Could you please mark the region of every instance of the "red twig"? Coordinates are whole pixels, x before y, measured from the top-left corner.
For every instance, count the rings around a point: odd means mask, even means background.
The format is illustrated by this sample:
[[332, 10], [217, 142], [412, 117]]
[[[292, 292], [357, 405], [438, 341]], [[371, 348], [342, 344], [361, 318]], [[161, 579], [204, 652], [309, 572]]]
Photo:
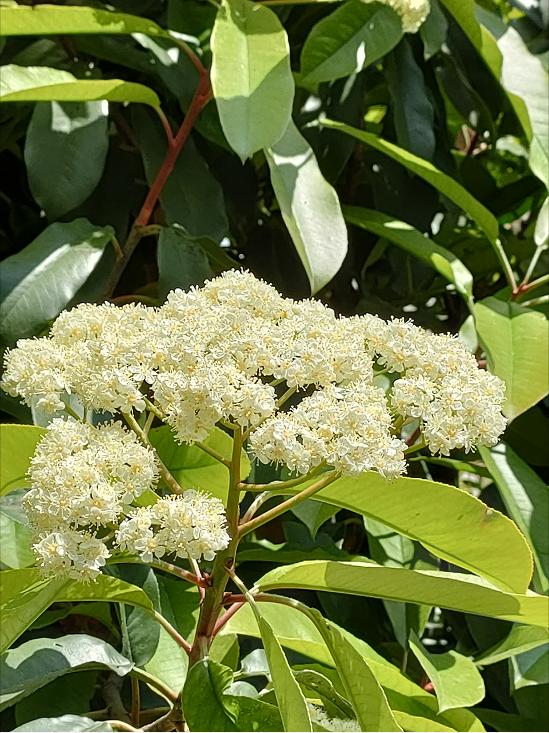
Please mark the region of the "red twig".
[[234, 602], [228, 609], [225, 613], [220, 616], [215, 625], [212, 634], [213, 639], [223, 627], [236, 613], [245, 603], [245, 601]]

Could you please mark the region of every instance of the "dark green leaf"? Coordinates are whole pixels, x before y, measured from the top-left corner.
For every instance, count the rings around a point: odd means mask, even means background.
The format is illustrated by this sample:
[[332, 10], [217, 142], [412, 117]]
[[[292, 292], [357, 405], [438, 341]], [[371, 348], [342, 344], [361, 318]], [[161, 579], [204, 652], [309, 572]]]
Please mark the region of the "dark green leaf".
[[184, 716], [190, 731], [239, 731], [223, 704], [223, 691], [228, 685], [233, 677], [230, 669], [208, 659], [203, 659], [192, 666], [188, 673], [182, 695], [182, 704]]
[[206, 254], [197, 240], [191, 238], [172, 228], [163, 228], [158, 239], [157, 260], [159, 274], [158, 289], [159, 300], [163, 301], [171, 290], [178, 288], [188, 290], [192, 285], [201, 286], [205, 280], [212, 276], [212, 271]]

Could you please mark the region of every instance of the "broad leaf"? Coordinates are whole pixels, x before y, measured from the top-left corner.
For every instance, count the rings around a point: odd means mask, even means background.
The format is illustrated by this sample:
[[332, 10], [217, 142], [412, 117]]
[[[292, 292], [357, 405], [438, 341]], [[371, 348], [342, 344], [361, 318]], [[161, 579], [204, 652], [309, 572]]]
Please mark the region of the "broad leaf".
[[213, 276], [207, 255], [204, 250], [198, 242], [173, 228], [163, 227], [158, 238], [157, 253], [157, 262], [159, 275], [158, 286], [158, 296], [160, 301], [164, 300], [169, 292], [177, 288], [189, 290], [192, 285], [202, 286], [205, 280]]
[[35, 6], [8, 6], [2, 9], [2, 24], [0, 32], [1, 36], [36, 35], [105, 34], [124, 34], [141, 33], [149, 35], [169, 35], [150, 19], [124, 13], [118, 13], [91, 7], [61, 6], [40, 4]]
[[338, 629], [335, 625], [325, 621], [318, 612], [312, 611], [315, 623], [328, 647], [333, 658], [348, 698], [352, 705], [357, 717], [358, 722], [362, 731], [401, 731], [402, 729], [396, 721], [390, 708], [386, 697], [374, 673], [364, 658]]
[[440, 51], [446, 39], [448, 28], [448, 22], [439, 4], [439, 0], [430, 0], [430, 11], [425, 21], [420, 28], [420, 33], [424, 46], [424, 56], [426, 61]]
[[336, 191], [323, 177], [312, 149], [300, 133], [294, 123], [290, 121], [284, 135], [273, 147], [265, 151], [273, 185], [282, 215], [308, 277], [312, 292], [316, 293], [330, 281], [339, 270], [347, 252], [347, 233]]
[[4, 495], [13, 490], [30, 486], [27, 476], [30, 460], [40, 439], [44, 434], [44, 429], [36, 426], [12, 424], [0, 424], [0, 495]]
[[34, 564], [35, 558], [31, 549], [32, 539], [32, 532], [28, 526], [27, 519], [21, 501], [23, 492], [16, 491], [0, 499], [0, 562], [2, 567], [14, 569], [27, 567]]
[[212, 85], [223, 131], [233, 150], [244, 160], [259, 150], [273, 145], [283, 134], [290, 119], [294, 90], [294, 84], [290, 67], [289, 47], [286, 33], [277, 16], [268, 8], [247, 0], [224, 0], [218, 11], [211, 38], [211, 44], [213, 56], [211, 74]]
[[538, 626], [546, 626], [549, 609], [549, 598], [534, 593], [516, 594], [502, 591], [471, 575], [431, 571], [420, 571], [385, 567], [366, 562], [312, 561], [273, 569], [255, 584], [260, 591], [297, 588], [368, 596], [406, 602], [437, 606], [454, 610]]
[[473, 276], [464, 264], [450, 251], [442, 247], [413, 227], [405, 222], [399, 221], [383, 213], [360, 207], [343, 207], [344, 218], [349, 222], [388, 240], [397, 246], [426, 262], [438, 272], [447, 280], [455, 285], [456, 289], [468, 303], [472, 303]]
[[531, 468], [505, 443], [500, 443], [493, 448], [480, 447], [480, 452], [485, 464], [495, 481], [507, 510], [527, 539], [533, 554], [535, 566], [534, 573], [534, 581], [537, 592], [549, 592], [549, 535], [546, 521], [549, 516], [549, 488]]
[[43, 718], [36, 719], [15, 728], [12, 730], [24, 733], [72, 733], [111, 732], [114, 730], [107, 721], [96, 721], [86, 717], [76, 715], [68, 714], [59, 717]]
[[504, 413], [511, 420], [527, 410], [546, 396], [549, 391], [549, 361], [542, 356], [549, 352], [549, 330], [547, 320], [543, 313], [525, 307], [513, 302], [507, 302], [491, 297], [478, 302], [475, 307], [475, 314], [478, 334], [486, 350], [490, 370], [502, 379], [506, 385], [506, 400]]
[[307, 85], [333, 80], [359, 72], [367, 66], [374, 63], [390, 51], [402, 37], [402, 28], [399, 16], [393, 9], [378, 3], [368, 4], [355, 0], [350, 0], [321, 20], [312, 28], [303, 46], [301, 54], [301, 81]]
[[475, 663], [481, 666], [491, 665], [521, 653], [529, 651], [549, 643], [549, 630], [537, 627], [524, 626], [516, 625], [511, 631], [505, 639], [484, 652], [475, 659]]
[[153, 90], [141, 84], [116, 79], [100, 80], [81, 80], [66, 71], [43, 66], [27, 67], [9, 65], [0, 67], [0, 102], [44, 102], [48, 101], [69, 102], [85, 102], [97, 100], [105, 100], [113, 102], [133, 102], [146, 104], [155, 108], [160, 107], [160, 100]]
[[40, 638], [25, 642], [15, 649], [5, 652], [0, 659], [0, 710], [9, 706], [60, 676], [77, 669], [96, 667], [106, 667], [120, 676], [124, 676], [132, 670], [133, 663], [123, 656], [105, 641], [85, 634], [74, 634], [55, 639]]
[[527, 542], [514, 523], [506, 516], [488, 507], [469, 493], [445, 484], [414, 478], [402, 478], [388, 481], [375, 472], [367, 472], [359, 476], [342, 478], [315, 494], [314, 498], [372, 518], [381, 522], [407, 537], [417, 540], [433, 554], [488, 579], [498, 586], [521, 593], [526, 591], [532, 575], [532, 558]]
[[94, 191], [102, 176], [109, 144], [108, 135], [108, 102], [62, 103], [53, 102], [36, 105], [27, 131], [25, 143], [25, 161], [30, 189], [36, 201], [45, 211], [50, 220], [55, 220], [80, 205]]
[[141, 589], [107, 575], [101, 575], [92, 583], [86, 583], [60, 578], [44, 578], [38, 569], [23, 569], [21, 570], [8, 570], [0, 572], [0, 611], [3, 620], [0, 630], [0, 651], [7, 649], [53, 602], [72, 601], [98, 601], [121, 602], [151, 610], [152, 606], [148, 597]]
[[[226, 501], [228, 488], [228, 469], [221, 463], [197, 446], [193, 445], [178, 445], [169, 426], [152, 429], [149, 434], [149, 439], [157, 451], [160, 458], [183, 488], [198, 488], [208, 492]], [[215, 450], [226, 458], [230, 458], [232, 449], [232, 438], [220, 429], [216, 427], [205, 442], [209, 447]], [[246, 478], [250, 470], [250, 464], [246, 454], [242, 451], [241, 460], [241, 479]]]
[[232, 673], [230, 669], [208, 659], [203, 659], [193, 665], [189, 671], [182, 694], [182, 705], [186, 723], [191, 731], [239, 731], [223, 704], [223, 690], [231, 683]]
[[432, 185], [441, 193], [465, 211], [482, 229], [492, 244], [497, 240], [499, 227], [495, 217], [488, 209], [468, 192], [460, 183], [437, 168], [432, 163], [409, 152], [398, 146], [371, 133], [360, 130], [340, 122], [325, 119], [320, 122], [322, 126], [346, 133], [393, 159]]
[[19, 338], [29, 337], [38, 333], [67, 306], [97, 265], [107, 244], [112, 240], [114, 232], [111, 227], [98, 227], [83, 219], [77, 219], [72, 222], [51, 224], [30, 244], [19, 252], [4, 260], [0, 285], [0, 335], [6, 343], [12, 344]]
[[485, 694], [484, 682], [474, 663], [468, 658], [453, 650], [440, 654], [431, 654], [424, 647], [416, 634], [412, 631], [409, 641], [411, 650], [432, 683], [436, 693], [440, 712], [453, 708], [471, 707], [482, 700]]
[[543, 685], [549, 683], [549, 642], [543, 645], [522, 653], [509, 659], [512, 672], [511, 680], [513, 690], [535, 685]]

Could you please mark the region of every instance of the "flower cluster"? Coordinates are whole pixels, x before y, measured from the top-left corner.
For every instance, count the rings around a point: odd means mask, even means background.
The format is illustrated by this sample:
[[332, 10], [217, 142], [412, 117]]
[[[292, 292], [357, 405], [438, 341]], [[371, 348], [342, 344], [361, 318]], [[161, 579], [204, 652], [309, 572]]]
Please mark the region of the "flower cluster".
[[[426, 19], [430, 11], [430, 0], [377, 0], [393, 9], [400, 17], [404, 32], [413, 33], [417, 32], [420, 27]], [[375, 0], [366, 0], [366, 2], [371, 2]]]

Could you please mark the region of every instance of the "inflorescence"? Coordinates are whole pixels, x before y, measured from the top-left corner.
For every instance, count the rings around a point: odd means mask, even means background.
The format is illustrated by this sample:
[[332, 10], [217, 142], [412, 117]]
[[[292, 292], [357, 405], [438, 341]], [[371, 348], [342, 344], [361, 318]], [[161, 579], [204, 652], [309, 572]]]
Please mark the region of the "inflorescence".
[[[407, 445], [400, 432], [403, 426], [418, 433], [431, 452], [446, 455], [453, 449], [495, 444], [507, 423], [502, 414], [504, 383], [478, 366], [475, 357], [454, 336], [432, 334], [402, 319], [383, 320], [375, 316], [338, 317], [319, 301], [285, 299], [271, 286], [245, 271], [228, 271], [197, 289], [172, 291], [163, 307], [82, 304], [59, 315], [47, 337], [22, 340], [6, 354], [2, 389], [55, 415], [33, 458], [29, 474], [32, 486], [24, 503], [36, 535], [35, 552], [46, 573], [64, 571], [72, 577], [95, 577], [113, 551], [125, 551], [148, 561], [168, 555], [209, 560], [229, 543], [221, 501], [195, 491], [149, 499], [158, 486], [159, 465], [155, 452], [117, 419], [143, 415], [149, 410], [171, 427], [179, 443], [202, 442], [219, 422], [236, 426], [248, 437], [249, 450], [259, 462], [281, 464], [299, 475], [330, 466], [344, 476], [374, 470], [391, 479], [404, 473]], [[65, 409], [69, 396], [89, 412], [110, 413], [112, 420], [96, 427], [66, 416]], [[147, 507], [139, 499], [148, 491]]]

